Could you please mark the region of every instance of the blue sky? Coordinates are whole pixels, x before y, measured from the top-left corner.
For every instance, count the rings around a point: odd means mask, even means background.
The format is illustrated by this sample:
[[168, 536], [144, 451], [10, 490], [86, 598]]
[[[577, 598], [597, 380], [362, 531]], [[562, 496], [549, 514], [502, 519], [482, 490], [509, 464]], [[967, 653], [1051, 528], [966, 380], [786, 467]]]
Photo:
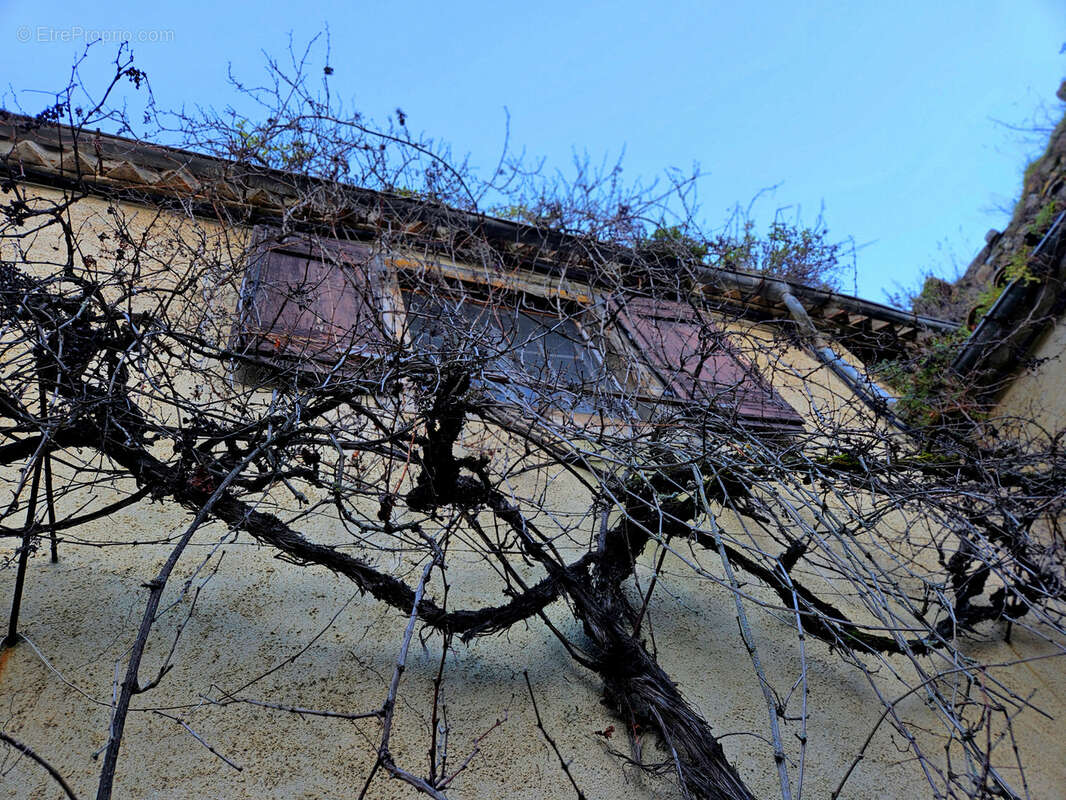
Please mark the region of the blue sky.
[[1024, 126], [1043, 113], [1062, 114], [1055, 92], [1066, 71], [1066, 4], [1061, 0], [874, 2], [665, 3], [654, 9], [647, 2], [435, 3], [302, 3], [254, 6], [192, 0], [180, 3], [57, 2], [3, 3], [0, 13], [0, 84], [29, 111], [44, 105], [47, 97], [32, 92], [62, 86], [89, 30], [132, 32], [137, 65], [148, 73], [157, 102], [164, 107], [199, 104], [223, 107], [235, 100], [226, 80], [227, 69], [250, 81], [263, 76], [263, 51], [282, 56], [291, 36], [300, 47], [328, 25], [332, 50], [332, 90], [353, 107], [379, 120], [401, 106], [411, 128], [445, 140], [485, 169], [496, 164], [509, 110], [512, 148], [545, 157], [548, 168], [568, 168], [574, 150], [612, 161], [624, 151], [625, 176], [649, 180], [671, 165], [687, 169], [696, 161], [706, 174], [698, 192], [705, 226], [712, 228], [765, 187], [778, 186], [753, 209], [764, 222], [782, 208], [812, 223], [823, 207], [830, 240], [852, 237], [857, 244], [858, 294], [879, 301], [894, 284], [913, 284], [927, 268], [948, 274], [953, 257], [964, 266], [981, 245], [987, 229], [1004, 225], [1027, 160], [1040, 150], [1032, 139], [995, 121]]

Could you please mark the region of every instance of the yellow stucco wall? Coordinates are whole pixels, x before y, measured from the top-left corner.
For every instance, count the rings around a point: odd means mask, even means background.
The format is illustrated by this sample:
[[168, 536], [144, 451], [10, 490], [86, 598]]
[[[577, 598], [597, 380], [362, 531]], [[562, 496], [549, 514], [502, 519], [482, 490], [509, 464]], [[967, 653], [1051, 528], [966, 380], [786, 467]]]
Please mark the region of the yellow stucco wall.
[[1044, 334], [1030, 357], [1031, 366], [1021, 371], [1013, 380], [994, 410], [994, 416], [1009, 420], [1018, 420], [1025, 424], [1035, 423], [1038, 436], [1042, 432], [1053, 436], [1066, 429], [1066, 318], [1060, 318], [1052, 328]]
[[[116, 797], [356, 797], [376, 756], [379, 721], [302, 717], [249, 703], [217, 704], [231, 693], [266, 703], [359, 714], [381, 707], [406, 623], [403, 615], [355, 592], [351, 584], [322, 569], [293, 566], [246, 536], [211, 525], [200, 531], [170, 583], [141, 674], [151, 675], [182, 628], [173, 669], [154, 690], [136, 697], [124, 742]], [[22, 619], [26, 642], [0, 654], [0, 728], [35, 748], [89, 797], [100, 765], [93, 755], [106, 741], [113, 685], [125, 662], [146, 597], [142, 584], [154, 575], [190, 516], [171, 504], [146, 503], [70, 533], [54, 566], [41, 551], [31, 561]], [[600, 679], [577, 665], [543, 623], [536, 619], [468, 646], [457, 643], [444, 677], [451, 768], [474, 756], [448, 789], [450, 797], [566, 797], [573, 791], [537, 728], [523, 675], [528, 672], [545, 725], [589, 798], [674, 797], [670, 775], [654, 779], [623, 765], [608, 749], [629, 752], [621, 732], [608, 740], [597, 732], [619, 724], [600, 703]], [[748, 611], [769, 681], [784, 694], [805, 674], [810, 686], [805, 797], [826, 798], [845, 773], [858, 746], [877, 727], [865, 758], [847, 783], [843, 798], [928, 796], [928, 786], [891, 722], [879, 726], [885, 697], [920, 729], [934, 725], [920, 692], [910, 693], [883, 668], [869, 679], [821, 642], [800, 639], [771, 592], [747, 582]], [[674, 541], [649, 609], [648, 633], [664, 667], [714, 728], [732, 762], [760, 799], [778, 793], [763, 696], [740, 639], [733, 602], [717, 554]], [[172, 234], [154, 266], [160, 284], [173, 285], [202, 253], [236, 268], [218, 276], [207, 293], [196, 283], [186, 298], [198, 320], [206, 308], [204, 335], [226, 336], [239, 278], [244, 231], [121, 205], [131, 231]], [[993, 664], [1023, 659], [1026, 663], [987, 672], [1056, 717], [1066, 712], [1066, 680], [1050, 646], [1017, 625], [1012, 641], [966, 642], [962, 649]], [[830, 416], [846, 428], [869, 414], [825, 368], [796, 348], [752, 352], [785, 398], [803, 415]], [[441, 644], [433, 637], [413, 645], [401, 688], [392, 752], [399, 763], [424, 772], [431, 733], [429, 715]], [[531, 457], [505, 451], [496, 457], [513, 460], [516, 497], [544, 497], [572, 528], [557, 544], [564, 551], [580, 552], [596, 533], [588, 490], [557, 466], [520, 472]], [[1057, 724], [1032, 711], [1017, 718], [1018, 747], [1027, 755], [1032, 797], [1059, 797], [1066, 778]], [[479, 556], [456, 548], [448, 573], [453, 607], [501, 603], [500, 583]], [[342, 544], [413, 584], [420, 569], [401, 551], [386, 554], [352, 541], [330, 516], [300, 517], [297, 527], [315, 541]], [[57, 797], [56, 789], [34, 764], [7, 753], [0, 762], [0, 798]], [[89, 200], [72, 210], [75, 227], [99, 264], [113, 247], [94, 234], [115, 224], [102, 201]], [[549, 620], [576, 639], [582, 634], [565, 604], [558, 601], [548, 611]], [[223, 374], [205, 387], [205, 400], [221, 402], [238, 389]], [[414, 793], [394, 780], [374, 782], [368, 797], [407, 797]], [[733, 333], [769, 344], [772, 330], [737, 323]], [[660, 553], [650, 550], [637, 570], [643, 591]], [[94, 502], [104, 503], [129, 486], [94, 487]], [[43, 235], [26, 243], [38, 258], [56, 244]], [[0, 570], [0, 599], [10, 598], [14, 570]], [[292, 518], [301, 510], [279, 491], [282, 515]], [[742, 522], [725, 514], [717, 523], [741, 536]], [[892, 667], [915, 682], [913, 668], [896, 655]], [[645, 757], [666, 758], [645, 736]], [[995, 751], [1010, 770], [1010, 741]], [[784, 746], [794, 760], [800, 745], [791, 734]], [[205, 747], [184, 725], [236, 766], [229, 766]], [[0, 538], [0, 556], [10, 556], [14, 541]], [[188, 580], [198, 591], [183, 596], [177, 594]], [[485, 445], [473, 429], [466, 445]], [[833, 585], [830, 572], [809, 578]], [[904, 522], [889, 515], [885, 527]]]

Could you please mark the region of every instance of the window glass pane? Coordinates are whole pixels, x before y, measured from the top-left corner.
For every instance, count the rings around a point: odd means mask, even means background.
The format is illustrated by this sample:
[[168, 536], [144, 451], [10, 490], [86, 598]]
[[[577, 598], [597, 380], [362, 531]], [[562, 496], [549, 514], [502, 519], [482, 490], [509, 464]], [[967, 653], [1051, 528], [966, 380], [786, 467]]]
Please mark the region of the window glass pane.
[[415, 350], [435, 359], [447, 360], [464, 357], [483, 360], [481, 368], [490, 393], [498, 399], [547, 410], [552, 407], [584, 413], [595, 413], [593, 398], [605, 376], [596, 353], [587, 342], [575, 320], [535, 306], [531, 298], [504, 294], [497, 303], [464, 294], [435, 296], [415, 291], [404, 291], [409, 334]]

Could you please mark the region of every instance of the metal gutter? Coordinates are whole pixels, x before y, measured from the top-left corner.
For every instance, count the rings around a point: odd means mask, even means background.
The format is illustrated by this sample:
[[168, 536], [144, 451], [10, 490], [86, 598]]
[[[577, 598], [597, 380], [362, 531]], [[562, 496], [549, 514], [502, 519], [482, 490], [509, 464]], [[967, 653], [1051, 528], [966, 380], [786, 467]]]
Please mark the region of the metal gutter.
[[[1048, 283], [1047, 278], [1054, 277], [1055, 259], [1062, 259], [1066, 243], [1066, 211], [1059, 214], [1029, 257], [1030, 262], [1050, 250], [1051, 263], [1038, 277], [1042, 279], [1035, 287], [1031, 277], [1023, 276], [1014, 279], [1004, 290], [981, 320], [953, 361], [951, 368], [962, 376], [970, 373], [997, 354], [998, 350], [1010, 346], [1012, 334], [1019, 345], [1023, 339], [1030, 345], [1039, 331], [1018, 329], [1019, 316], [1040, 316], [1042, 306], [1051, 307], [1053, 299], [1043, 295]], [[994, 371], [1006, 365], [1010, 359], [999, 365], [994, 361], [983, 366]]]
[[849, 386], [869, 406], [880, 413], [884, 413], [897, 403], [897, 398], [886, 391], [867, 376], [848, 363], [827, 344], [814, 325], [800, 301], [791, 292], [783, 292], [782, 299], [793, 319], [804, 333], [809, 347], [818, 359], [829, 368]]
[[[886, 417], [899, 427], [904, 427], [891, 411], [897, 399], [862, 372], [844, 360], [829, 344], [815, 325], [806, 308], [797, 295], [813, 296], [820, 300], [832, 298], [839, 303], [841, 296], [826, 291], [796, 285], [790, 282], [732, 271], [719, 270], [705, 271], [703, 275], [724, 287], [757, 294], [771, 302], [783, 304], [796, 324], [807, 349], [823, 364], [841, 379], [866, 405], [879, 414]], [[897, 317], [907, 320], [908, 326], [925, 327], [922, 322], [927, 319], [951, 330], [958, 329], [955, 324], [903, 312], [895, 312]], [[854, 308], [865, 308], [867, 304], [854, 298], [847, 298], [856, 301]]]

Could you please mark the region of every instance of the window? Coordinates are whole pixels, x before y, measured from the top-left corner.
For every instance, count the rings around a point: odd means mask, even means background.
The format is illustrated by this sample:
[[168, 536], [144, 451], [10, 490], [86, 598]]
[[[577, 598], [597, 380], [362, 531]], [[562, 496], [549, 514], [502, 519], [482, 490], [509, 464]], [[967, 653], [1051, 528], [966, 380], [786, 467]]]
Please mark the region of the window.
[[802, 425], [802, 419], [736, 350], [722, 330], [705, 319], [692, 307], [675, 302], [644, 297], [627, 298], [616, 318], [662, 387], [662, 399], [678, 403], [693, 403], [703, 407], [712, 407], [759, 426], [797, 427]]
[[235, 342], [244, 352], [303, 370], [344, 362], [353, 367], [407, 345], [410, 365], [434, 370], [447, 363], [464, 363], [492, 398], [547, 413], [558, 412], [631, 419], [626, 396], [637, 386], [630, 376], [615, 375], [630, 349], [650, 372], [636, 393], [676, 406], [679, 413], [693, 406], [712, 409], [754, 426], [781, 430], [801, 426], [801, 419], [736, 350], [722, 330], [707, 321], [696, 309], [680, 303], [644, 297], [629, 297], [617, 310], [611, 348], [588, 332], [600, 328], [588, 303], [565, 299], [555, 290], [532, 284], [492, 286], [469, 268], [382, 258], [365, 244], [313, 240], [305, 236], [283, 236], [257, 228], [254, 255], [245, 282]]
[[604, 403], [595, 399], [603, 391], [617, 388], [605, 368], [599, 353], [583, 331], [580, 322], [584, 309], [524, 292], [493, 290], [465, 283], [435, 281], [432, 289], [412, 282], [402, 290], [407, 329], [415, 353], [426, 354], [439, 362], [465, 360], [478, 371], [490, 394], [497, 399], [542, 408], [595, 414]]

